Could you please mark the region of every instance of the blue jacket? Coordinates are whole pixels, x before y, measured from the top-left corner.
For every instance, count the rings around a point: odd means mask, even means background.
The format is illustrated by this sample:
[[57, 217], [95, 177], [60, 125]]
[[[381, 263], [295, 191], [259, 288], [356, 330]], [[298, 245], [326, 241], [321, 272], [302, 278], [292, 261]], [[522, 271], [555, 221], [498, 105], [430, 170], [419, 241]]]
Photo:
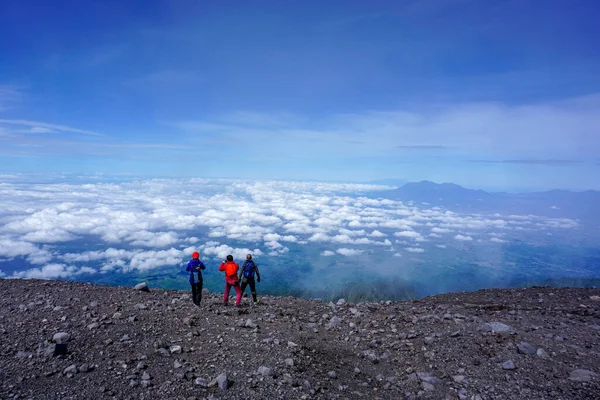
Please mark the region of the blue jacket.
[[[199, 271], [202, 270], [206, 269], [205, 265], [199, 260], [197, 259], [193, 259], [188, 262], [186, 269], [186, 271], [190, 272], [190, 275], [189, 282], [193, 284], [193, 283], [197, 283], [201, 281], [202, 280], [202, 276], [201, 271]], [[195, 273], [197, 274], [195, 279]], [[200, 268], [200, 270], [196, 268]]]

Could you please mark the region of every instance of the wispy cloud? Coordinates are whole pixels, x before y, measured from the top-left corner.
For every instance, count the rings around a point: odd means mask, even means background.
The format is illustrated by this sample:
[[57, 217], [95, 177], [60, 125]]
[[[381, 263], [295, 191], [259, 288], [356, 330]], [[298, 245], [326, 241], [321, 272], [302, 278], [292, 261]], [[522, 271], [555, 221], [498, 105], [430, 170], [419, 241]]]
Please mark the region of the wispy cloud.
[[[451, 151], [453, 155], [471, 157], [476, 154], [488, 157], [501, 154], [505, 157], [502, 161], [525, 164], [543, 163], [557, 165], [573, 160], [595, 158], [600, 151], [599, 129], [600, 125], [600, 94], [557, 102], [549, 102], [521, 105], [505, 105], [497, 103], [474, 103], [435, 105], [420, 109], [413, 109], [330, 115], [311, 119], [288, 115], [252, 113], [235, 113], [197, 120], [189, 120], [171, 124], [200, 137], [215, 135], [227, 138], [243, 145], [258, 153], [265, 152], [298, 156], [304, 154], [358, 156], [396, 156], [398, 150], [417, 151]], [[360, 146], [355, 146], [353, 142], [365, 142]]]
[[104, 134], [87, 130], [72, 127], [64, 125], [55, 124], [43, 122], [26, 120], [0, 119], [0, 124], [16, 125], [21, 126], [32, 127], [31, 133], [42, 133], [61, 132], [76, 133], [84, 135], [95, 136], [105, 136]]
[[449, 149], [452, 148], [448, 146], [436, 145], [399, 145], [395, 148], [406, 150], [442, 150]]
[[582, 161], [574, 160], [548, 159], [544, 160], [534, 159], [523, 159], [519, 160], [468, 160], [473, 163], [498, 164], [516, 164], [535, 165], [558, 166], [568, 166], [580, 164], [582, 163]]

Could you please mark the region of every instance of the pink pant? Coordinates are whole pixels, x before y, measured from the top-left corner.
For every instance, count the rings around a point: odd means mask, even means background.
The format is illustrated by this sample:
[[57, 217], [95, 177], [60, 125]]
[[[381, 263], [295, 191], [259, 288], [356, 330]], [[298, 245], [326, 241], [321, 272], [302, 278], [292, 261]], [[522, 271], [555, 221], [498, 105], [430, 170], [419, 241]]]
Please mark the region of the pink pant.
[[236, 305], [240, 305], [241, 304], [242, 294], [241, 288], [238, 280], [226, 280], [224, 295], [224, 304], [228, 303], [229, 295], [231, 287], [233, 286], [236, 292]]

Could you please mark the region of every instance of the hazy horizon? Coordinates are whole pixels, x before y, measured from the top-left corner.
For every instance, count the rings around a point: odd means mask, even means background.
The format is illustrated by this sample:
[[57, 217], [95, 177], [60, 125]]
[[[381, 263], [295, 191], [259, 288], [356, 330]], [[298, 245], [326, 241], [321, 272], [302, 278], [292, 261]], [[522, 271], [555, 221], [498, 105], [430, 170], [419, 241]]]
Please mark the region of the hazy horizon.
[[591, 0], [483, 3], [471, 0], [347, 1], [285, 3], [212, 2], [153, 0], [145, 3], [59, 0], [51, 2], [38, 0], [23, 2], [3, 2], [0, 6], [0, 55], [0, 167], [2, 173], [55, 173], [185, 177], [360, 182], [382, 179], [446, 182], [491, 190], [600, 189], [600, 53], [596, 50], [600, 29], [595, 19], [600, 6]]

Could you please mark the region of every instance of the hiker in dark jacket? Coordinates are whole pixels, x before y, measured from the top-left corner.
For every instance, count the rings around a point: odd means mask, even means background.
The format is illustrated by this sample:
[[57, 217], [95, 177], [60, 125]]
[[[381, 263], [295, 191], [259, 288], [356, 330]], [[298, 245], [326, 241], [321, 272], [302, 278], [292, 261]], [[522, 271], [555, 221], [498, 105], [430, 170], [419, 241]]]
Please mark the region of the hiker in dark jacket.
[[203, 280], [201, 270], [204, 270], [206, 267], [199, 259], [200, 254], [197, 252], [192, 253], [192, 259], [188, 263], [186, 269], [190, 274], [189, 281], [192, 287], [193, 301], [198, 307], [201, 301], [203, 285]]
[[246, 257], [246, 260], [242, 266], [240, 274], [239, 279], [242, 283], [241, 288], [242, 295], [249, 284], [251, 291], [254, 305], [258, 305], [258, 300], [257, 298], [255, 281], [254, 277], [256, 273], [257, 283], [261, 280], [259, 271], [257, 266], [252, 259], [252, 255], [248, 254]]

